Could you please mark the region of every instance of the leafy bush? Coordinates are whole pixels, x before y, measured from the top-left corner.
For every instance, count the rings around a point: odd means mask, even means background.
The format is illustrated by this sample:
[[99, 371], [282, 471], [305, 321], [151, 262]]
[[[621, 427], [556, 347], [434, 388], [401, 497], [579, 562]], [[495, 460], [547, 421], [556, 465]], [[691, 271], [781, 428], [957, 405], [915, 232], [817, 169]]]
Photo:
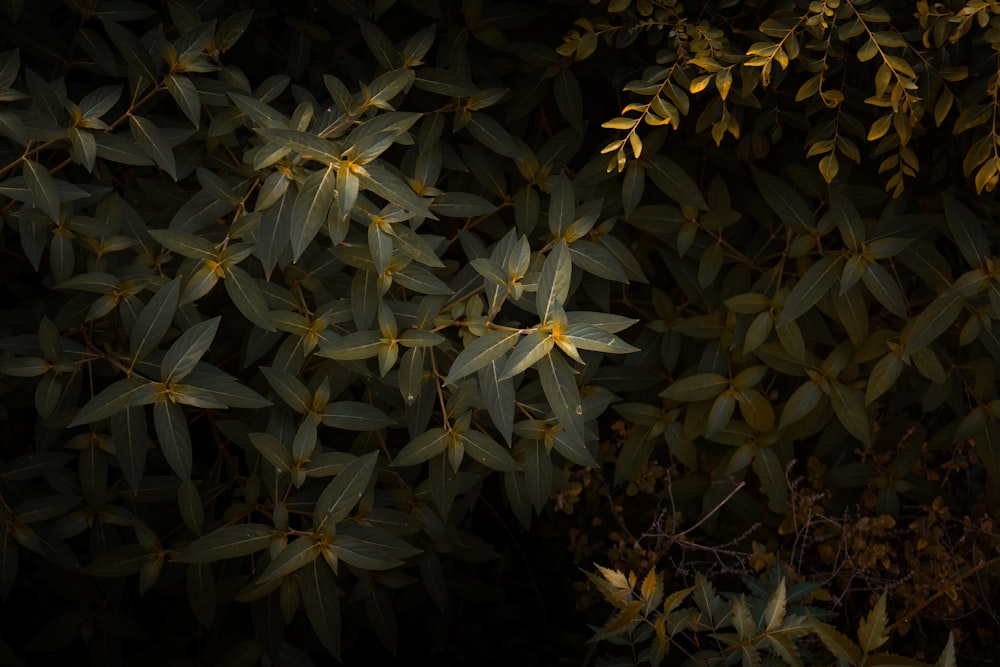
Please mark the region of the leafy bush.
[[[0, 595], [16, 614], [0, 642], [0, 664], [24, 664], [37, 652], [71, 663], [85, 644], [93, 663], [304, 664], [406, 651], [409, 660], [551, 663], [632, 644], [627, 661], [657, 661], [672, 645], [696, 661], [759, 664], [761, 647], [791, 665], [832, 656], [854, 664], [915, 664], [875, 652], [893, 631], [914, 657], [991, 656], [998, 620], [990, 609], [1000, 540], [993, 526], [1000, 479], [1000, 399], [996, 391], [1000, 276], [991, 249], [999, 159], [1000, 2], [909, 4], [855, 0], [681, 3], [670, 0], [569, 0], [544, 4], [335, 0], [278, 8], [266, 3], [2, 2], [0, 73], [0, 230], [6, 310], [0, 329], [2, 411]], [[733, 587], [739, 573], [752, 595], [714, 595]], [[586, 622], [600, 628], [586, 649]], [[856, 628], [857, 645], [834, 627]]]

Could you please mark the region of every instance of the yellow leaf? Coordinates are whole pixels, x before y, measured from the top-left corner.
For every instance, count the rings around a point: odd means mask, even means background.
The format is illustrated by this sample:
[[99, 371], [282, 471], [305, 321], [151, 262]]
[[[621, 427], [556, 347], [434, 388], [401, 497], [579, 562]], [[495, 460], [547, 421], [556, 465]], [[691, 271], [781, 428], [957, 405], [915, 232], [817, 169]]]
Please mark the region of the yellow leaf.
[[638, 158], [640, 157], [642, 150], [642, 143], [640, 138], [637, 133], [633, 132], [628, 136], [629, 142], [635, 157]]
[[821, 174], [826, 181], [828, 183], [832, 182], [839, 170], [839, 164], [835, 153], [831, 152], [822, 158], [819, 163], [819, 169]]
[[689, 91], [692, 93], [698, 93], [704, 90], [709, 84], [713, 78], [712, 73], [707, 75], [700, 76], [693, 79], [689, 87]]

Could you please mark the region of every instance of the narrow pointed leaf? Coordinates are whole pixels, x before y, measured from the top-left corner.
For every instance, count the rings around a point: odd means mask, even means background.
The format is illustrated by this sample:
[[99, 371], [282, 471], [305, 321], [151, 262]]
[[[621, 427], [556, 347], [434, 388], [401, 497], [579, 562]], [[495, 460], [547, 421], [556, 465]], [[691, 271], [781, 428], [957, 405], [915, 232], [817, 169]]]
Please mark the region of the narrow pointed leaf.
[[305, 250], [312, 242], [316, 235], [327, 222], [328, 214], [332, 205], [336, 191], [336, 171], [332, 166], [326, 169], [315, 172], [307, 178], [296, 198], [292, 213], [293, 223], [291, 237], [292, 259], [297, 262]]
[[315, 505], [313, 521], [314, 526], [333, 526], [346, 518], [357, 503], [366, 489], [374, 473], [379, 454], [378, 452], [370, 452], [349, 463], [327, 486], [321, 494]]
[[190, 544], [172, 558], [173, 562], [195, 564], [206, 564], [229, 558], [236, 558], [251, 555], [269, 547], [276, 537], [274, 528], [260, 524], [246, 523], [220, 528]]
[[311, 537], [304, 536], [291, 541], [271, 562], [260, 577], [255, 583], [261, 585], [278, 580], [303, 568], [320, 557], [320, 544]]
[[511, 471], [520, 469], [518, 465], [503, 447], [493, 440], [490, 436], [478, 431], [471, 430], [464, 433], [462, 437], [466, 454], [493, 470], [502, 471]]
[[129, 118], [131, 134], [146, 154], [173, 179], [177, 180], [176, 162], [173, 152], [162, 131], [151, 121], [143, 117], [130, 114]]
[[681, 205], [702, 210], [708, 210], [708, 206], [695, 182], [682, 167], [672, 160], [661, 154], [657, 154], [650, 159], [646, 172], [650, 179], [662, 192]]
[[169, 401], [161, 401], [154, 404], [154, 425], [161, 451], [168, 464], [177, 476], [183, 481], [190, 480], [193, 462], [193, 456], [192, 445], [188, 428], [188, 423], [180, 406]]
[[957, 246], [963, 257], [971, 268], [980, 268], [988, 255], [990, 246], [986, 231], [981, 220], [963, 203], [948, 195], [943, 195], [942, 199], [944, 207], [945, 218]]
[[716, 373], [701, 373], [684, 378], [673, 383], [666, 389], [660, 393], [660, 397], [681, 401], [699, 401], [713, 398], [730, 386], [730, 380], [721, 375]]
[[70, 428], [104, 419], [129, 407], [139, 404], [138, 400], [146, 397], [150, 393], [151, 383], [138, 377], [131, 377], [119, 381], [111, 385], [88, 401], [69, 424]]
[[516, 344], [521, 335], [518, 331], [498, 330], [489, 331], [476, 339], [458, 355], [449, 370], [445, 385], [451, 384], [471, 373], [476, 371], [499, 358]]
[[545, 260], [538, 282], [538, 290], [536, 296], [536, 308], [543, 324], [549, 322], [556, 306], [560, 306], [565, 302], [568, 295], [572, 272], [572, 263], [565, 241], [559, 241], [551, 250]]
[[24, 175], [35, 203], [39, 207], [54, 221], [59, 221], [60, 199], [55, 179], [51, 175], [46, 168], [34, 161], [26, 159], [23, 162]]
[[584, 441], [584, 414], [578, 386], [572, 370], [560, 354], [546, 354], [538, 363], [537, 367], [543, 390], [550, 408], [564, 430], [572, 437], [580, 441]]
[[282, 369], [263, 366], [259, 368], [270, 385], [286, 404], [301, 415], [310, 411], [312, 402], [312, 395], [306, 387], [297, 377]]
[[837, 282], [842, 255], [825, 255], [805, 272], [792, 289], [786, 301], [776, 326], [781, 327], [801, 316], [813, 307], [828, 291]]
[[263, 293], [249, 273], [237, 266], [227, 264], [224, 268], [226, 274], [224, 282], [226, 291], [233, 303], [242, 314], [255, 325], [269, 331], [275, 331], [274, 325], [270, 311], [264, 299]]
[[339, 661], [341, 649], [341, 619], [339, 599], [340, 595], [333, 574], [327, 566], [316, 559], [298, 571], [303, 608], [316, 636], [327, 650]]
[[161, 287], [157, 293], [152, 296], [149, 302], [140, 313], [133, 326], [130, 339], [131, 347], [131, 356], [134, 363], [140, 361], [159, 345], [168, 330], [176, 312], [179, 299], [181, 279], [176, 278]]
[[904, 342], [904, 349], [910, 355], [917, 350], [930, 344], [952, 325], [961, 313], [964, 305], [964, 299], [943, 294], [939, 296], [911, 320]]
[[549, 353], [554, 344], [552, 338], [539, 329], [523, 336], [508, 357], [502, 373], [500, 379], [510, 378], [523, 372]]
[[380, 409], [368, 404], [354, 401], [336, 401], [325, 406], [319, 415], [324, 424], [333, 428], [360, 431], [373, 431], [391, 426], [396, 422]]
[[161, 364], [161, 372], [165, 382], [180, 380], [189, 374], [194, 368], [213, 342], [221, 318], [217, 317], [197, 324], [186, 330], [172, 343]]
[[830, 382], [830, 395], [833, 408], [838, 419], [848, 432], [863, 443], [870, 443], [871, 433], [869, 420], [864, 408], [864, 396], [859, 390], [849, 388], [839, 382]]
[[762, 197], [788, 228], [797, 233], [807, 233], [815, 227], [815, 219], [809, 206], [799, 193], [794, 190], [788, 183], [753, 166], [752, 171], [754, 180]]

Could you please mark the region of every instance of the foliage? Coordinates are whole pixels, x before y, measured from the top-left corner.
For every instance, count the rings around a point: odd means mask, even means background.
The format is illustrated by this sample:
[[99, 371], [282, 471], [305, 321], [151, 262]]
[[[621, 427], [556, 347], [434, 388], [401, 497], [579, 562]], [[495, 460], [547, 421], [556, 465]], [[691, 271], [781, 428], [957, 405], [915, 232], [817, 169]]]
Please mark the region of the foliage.
[[[858, 624], [857, 643], [817, 617], [802, 601], [816, 588], [817, 584], [800, 584], [789, 589], [776, 563], [767, 586], [756, 580], [748, 581], [752, 593], [722, 597], [703, 575], [698, 574], [693, 586], [666, 595], [662, 576], [650, 569], [639, 585], [634, 573], [626, 575], [619, 571], [599, 567], [601, 576], [587, 574], [605, 597], [617, 610], [605, 625], [596, 632], [594, 640], [608, 639], [629, 646], [638, 663], [662, 664], [672, 649], [685, 653], [686, 661], [671, 663], [688, 665], [761, 664], [763, 653], [788, 665], [801, 665], [810, 652], [796, 642], [813, 633], [828, 652], [841, 663], [857, 667], [861, 665], [892, 665], [917, 667], [925, 663], [877, 650], [889, 640], [885, 593], [880, 596], [875, 606]], [[953, 667], [955, 663], [953, 639], [949, 640], [937, 663], [938, 667]], [[640, 652], [641, 644], [651, 644]]]
[[[1000, 398], [996, 391], [1000, 278], [992, 248], [1000, 138], [996, 131], [1000, 51], [1000, 2], [977, 0], [907, 6], [873, 0], [679, 3], [673, 0], [569, 0], [544, 4], [336, 0], [277, 8], [268, 2], [0, 2], [0, 233], [5, 311], [0, 326], [0, 389], [5, 437], [0, 444], [0, 596], [21, 613], [0, 642], [0, 664], [24, 664], [36, 651], [75, 661], [82, 641], [95, 665], [142, 661], [285, 665], [372, 655], [424, 649], [429, 659], [554, 661], [579, 649], [582, 619], [617, 609], [595, 637], [612, 651], [622, 636], [653, 662], [673, 644], [696, 660], [759, 663], [761, 649], [793, 665], [827, 651], [851, 664], [896, 664], [876, 651], [893, 629], [912, 655], [987, 654], [998, 620], [988, 614], [1000, 543], [993, 526], [1000, 487]], [[574, 593], [574, 559], [611, 563], [575, 589], [581, 614], [560, 626], [558, 647], [517, 618], [526, 607], [564, 605]], [[735, 571], [746, 575], [751, 596], [715, 594]], [[949, 598], [948, 616], [932, 615], [928, 595]], [[835, 627], [854, 627], [863, 612], [857, 645]]]

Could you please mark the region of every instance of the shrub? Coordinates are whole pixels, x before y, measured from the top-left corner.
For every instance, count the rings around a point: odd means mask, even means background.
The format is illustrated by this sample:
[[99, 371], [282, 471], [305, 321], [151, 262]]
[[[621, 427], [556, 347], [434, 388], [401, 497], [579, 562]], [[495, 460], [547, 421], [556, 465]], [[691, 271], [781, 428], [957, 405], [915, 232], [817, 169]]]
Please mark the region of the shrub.
[[[71, 662], [85, 644], [94, 663], [298, 664], [406, 651], [408, 659], [551, 662], [584, 653], [585, 620], [597, 626], [594, 649], [614, 655], [623, 635], [637, 649], [627, 659], [655, 661], [673, 645], [696, 661], [759, 664], [761, 646], [792, 665], [827, 654], [856, 665], [895, 632], [912, 656], [986, 655], [998, 625], [988, 606], [1000, 542], [993, 527], [1000, 473], [1000, 412], [995, 380], [1000, 279], [990, 247], [1000, 156], [996, 124], [1000, 3], [771, 2], [577, 1], [541, 4], [329, 1], [277, 8], [267, 3], [5, 2], [0, 78], [0, 212], [6, 315], [0, 326], [2, 417], [0, 595], [17, 614], [0, 644], [0, 663], [21, 664], [39, 650]], [[606, 562], [586, 587], [576, 567]], [[740, 573], [751, 596], [712, 593], [733, 588]], [[915, 664], [877, 654], [865, 664]], [[834, 627], [858, 628], [858, 645]]]

